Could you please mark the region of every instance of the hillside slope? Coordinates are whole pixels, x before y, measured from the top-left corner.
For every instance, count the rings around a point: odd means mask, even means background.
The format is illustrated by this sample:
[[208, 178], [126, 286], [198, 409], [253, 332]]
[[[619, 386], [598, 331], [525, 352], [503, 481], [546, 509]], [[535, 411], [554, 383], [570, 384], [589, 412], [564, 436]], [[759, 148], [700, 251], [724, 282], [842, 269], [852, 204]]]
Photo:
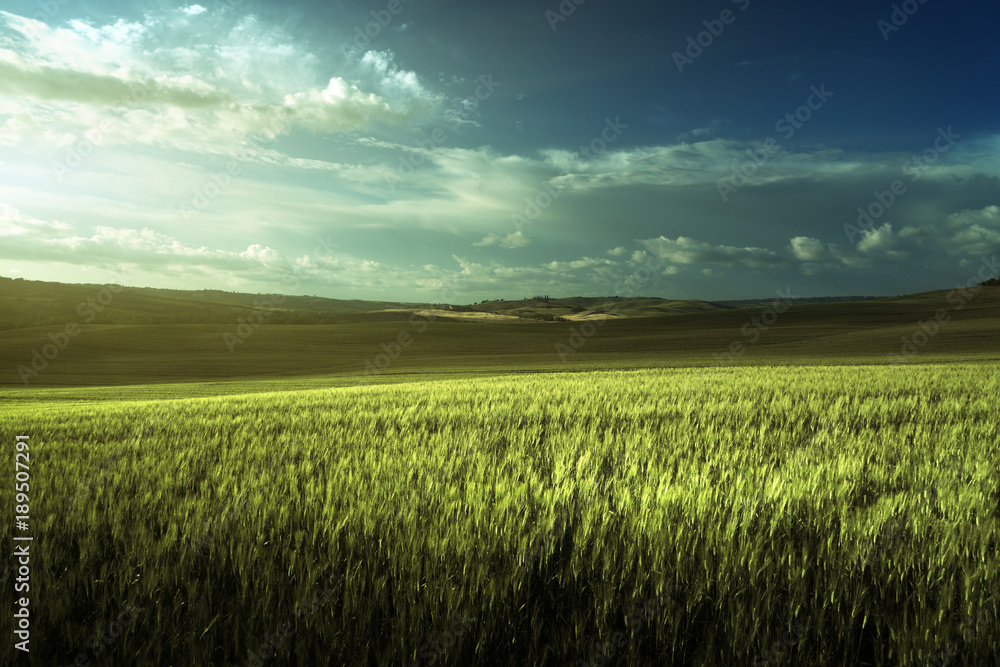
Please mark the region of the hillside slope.
[[[70, 339], [61, 338], [61, 325], [0, 331], [0, 384], [24, 387], [211, 381], [242, 379], [325, 378], [331, 385], [434, 376], [651, 367], [826, 363], [890, 363], [890, 354], [915, 361], [1000, 360], [1000, 288], [985, 288], [968, 303], [949, 302], [950, 292], [941, 291], [878, 302], [797, 305], [780, 314], [767, 308], [730, 310], [590, 322], [538, 322], [520, 319], [480, 321], [413, 318], [404, 313], [398, 320], [325, 325], [240, 325], [236, 319], [217, 324], [110, 325], [80, 324], [80, 332]], [[935, 328], [929, 323], [940, 309], [949, 318]], [[40, 370], [23, 381], [21, 371], [34, 362]], [[54, 358], [39, 359], [44, 350]], [[54, 349], [60, 340], [66, 349]]]

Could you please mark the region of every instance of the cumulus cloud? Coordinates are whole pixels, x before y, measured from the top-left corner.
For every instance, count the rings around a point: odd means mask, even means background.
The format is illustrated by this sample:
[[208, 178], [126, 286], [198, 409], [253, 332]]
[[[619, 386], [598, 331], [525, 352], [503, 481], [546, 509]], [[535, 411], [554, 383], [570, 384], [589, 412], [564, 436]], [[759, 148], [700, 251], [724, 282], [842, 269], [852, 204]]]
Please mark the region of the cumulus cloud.
[[[284, 261], [274, 249], [258, 244], [252, 244], [240, 252], [218, 250], [187, 244], [147, 228], [140, 230], [97, 226], [89, 236], [67, 233], [44, 238], [19, 239], [20, 243], [7, 244], [0, 250], [6, 258], [16, 257], [22, 258], [27, 254], [36, 258], [73, 262], [72, 258], [82, 255], [97, 260], [110, 260], [154, 266], [179, 265], [189, 264], [232, 270], [241, 268], [245, 270], [276, 269], [283, 267]], [[65, 233], [72, 230], [61, 228]]]
[[281, 108], [274, 110], [278, 115], [277, 120], [283, 117], [292, 120], [313, 131], [339, 132], [348, 131], [364, 126], [376, 119], [392, 122], [402, 122], [410, 116], [408, 112], [393, 110], [384, 99], [373, 93], [365, 93], [353, 84], [349, 84], [339, 77], [331, 78], [326, 88], [320, 92], [316, 90], [297, 93], [286, 96]]
[[[845, 240], [841, 227], [872, 190], [885, 188], [913, 155], [888, 152], [849, 152], [802, 146], [795, 152], [779, 149], [724, 204], [715, 188], [762, 143], [723, 138], [721, 124], [691, 131], [669, 145], [634, 145], [631, 133], [593, 155], [567, 147], [514, 153], [499, 130], [495, 146], [462, 145], [466, 127], [493, 122], [490, 114], [474, 117], [471, 99], [442, 110], [444, 98], [427, 87], [454, 91], [475, 83], [416, 74], [388, 50], [315, 55], [307, 43], [254, 15], [189, 6], [153, 11], [134, 21], [65, 21], [56, 26], [0, 12], [0, 142], [7, 165], [0, 165], [0, 198], [21, 208], [0, 207], [1, 254], [9, 258], [82, 264], [134, 257], [155, 269], [168, 265], [263, 279], [284, 270], [276, 249], [325, 228], [345, 231], [352, 243], [380, 249], [387, 257], [300, 257], [292, 261], [316, 281], [397, 291], [440, 289], [441, 280], [460, 279], [472, 290], [515, 285], [545, 293], [591, 293], [595, 285], [662, 255], [667, 285], [712, 279], [768, 272], [809, 275], [870, 268], [928, 266], [1000, 250], [999, 140], [967, 138], [939, 157], [876, 226]], [[182, 228], [174, 208], [201, 192], [231, 159], [240, 162], [240, 174], [198, 215], [213, 224]], [[384, 241], [396, 231], [435, 235], [423, 267], [401, 267], [389, 259], [403, 241]], [[91, 155], [57, 188], [47, 188], [52, 160], [63, 164], [85, 136], [95, 144]], [[529, 205], [545, 211], [536, 228], [563, 242], [549, 247], [510, 224]], [[214, 250], [211, 232], [259, 242]], [[448, 257], [467, 251], [473, 239], [477, 262]], [[288, 139], [295, 132], [316, 133], [318, 141]], [[448, 128], [443, 139], [430, 139], [431, 126]]]
[[796, 259], [805, 262], [818, 262], [826, 260], [829, 256], [829, 252], [825, 243], [817, 239], [808, 237], [800, 237], [795, 237], [790, 240], [790, 246], [792, 254]]
[[531, 244], [531, 238], [526, 235], [521, 231], [517, 231], [506, 235], [489, 234], [480, 241], [471, 244], [476, 247], [487, 247], [497, 245], [502, 248], [508, 249], [525, 247]]
[[948, 242], [950, 248], [954, 251], [975, 254], [988, 254], [1000, 251], [1000, 205], [991, 205], [979, 210], [965, 210], [948, 216], [945, 222], [950, 235]]
[[891, 223], [886, 223], [878, 227], [863, 231], [861, 240], [857, 244], [858, 251], [867, 254], [885, 254], [899, 252], [899, 240], [897, 235], [893, 231]]
[[9, 237], [27, 235], [34, 235], [49, 232], [62, 232], [72, 229], [68, 224], [56, 221], [51, 222], [24, 215], [12, 205], [0, 202], [0, 237]]
[[417, 99], [435, 97], [423, 85], [415, 72], [402, 69], [395, 64], [395, 54], [390, 51], [381, 51], [371, 50], [364, 53], [360, 61], [362, 66], [369, 68], [375, 74], [370, 78], [380, 90], [387, 94], [412, 99]]
[[256, 17], [207, 12], [198, 4], [137, 20], [98, 26], [77, 19], [60, 28], [0, 11], [0, 112], [9, 118], [0, 135], [0, 144], [15, 145], [21, 141], [47, 139], [43, 127], [59, 127], [78, 135], [99, 126], [108, 128], [107, 141], [124, 145], [149, 144], [197, 152], [226, 152], [256, 136], [272, 139], [298, 128], [320, 133], [346, 133], [380, 123], [399, 124], [423, 116], [442, 99], [425, 88], [416, 73], [398, 67], [389, 52], [368, 52], [355, 62], [334, 63], [342, 72], [325, 71], [331, 64], [322, 62], [278, 27], [263, 25]]
[[[132, 267], [133, 271], [159, 273], [178, 271], [243, 284], [270, 283], [271, 287], [288, 284], [291, 276], [302, 282], [369, 286], [387, 278], [392, 282], [393, 271], [386, 274], [378, 261], [346, 256], [333, 257], [327, 254], [315, 254], [288, 258], [266, 244], [252, 243], [243, 250], [229, 250], [188, 243], [169, 235], [147, 228], [137, 229], [99, 225], [83, 235], [65, 223], [49, 223], [24, 215], [9, 205], [0, 205], [0, 259], [105, 267]], [[406, 280], [408, 276], [395, 274], [395, 279]]]
[[846, 263], [851, 263], [865, 257], [905, 258], [937, 254], [954, 255], [985, 255], [1000, 252], [1000, 206], [992, 205], [979, 209], [966, 209], [946, 216], [935, 224], [905, 225], [897, 230], [892, 223], [887, 223], [862, 231], [854, 249], [859, 257], [852, 257], [849, 249], [840, 250], [835, 254]]
[[49, 223], [23, 214], [12, 206], [0, 206], [0, 259], [118, 268], [129, 267], [129, 273], [175, 271], [225, 281], [229, 284], [266, 286], [271, 289], [287, 284], [289, 276], [295, 276], [297, 284], [330, 285], [368, 289], [398, 290], [401, 285], [410, 285], [429, 298], [437, 299], [444, 285], [461, 284], [467, 291], [506, 288], [513, 282], [529, 290], [582, 289], [597, 271], [611, 270], [616, 265], [612, 260], [588, 257], [512, 267], [496, 262], [473, 262], [453, 255], [457, 267], [442, 267], [430, 264], [416, 267], [387, 266], [382, 261], [330, 253], [337, 245], [303, 256], [287, 257], [266, 244], [252, 243], [242, 250], [229, 250], [194, 244], [148, 228], [139, 229], [101, 225], [85, 233], [63, 223]]

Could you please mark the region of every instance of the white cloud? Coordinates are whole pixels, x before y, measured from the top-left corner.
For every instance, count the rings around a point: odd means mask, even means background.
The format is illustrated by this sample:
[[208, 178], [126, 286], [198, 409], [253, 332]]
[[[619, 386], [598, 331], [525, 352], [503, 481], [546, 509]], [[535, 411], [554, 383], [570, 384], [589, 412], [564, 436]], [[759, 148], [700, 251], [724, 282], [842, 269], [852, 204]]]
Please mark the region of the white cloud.
[[[776, 151], [748, 180], [737, 204], [723, 205], [714, 188], [761, 143], [720, 139], [721, 122], [695, 129], [671, 145], [633, 145], [629, 136], [591, 157], [560, 148], [512, 155], [499, 146], [463, 146], [464, 127], [489, 122], [490, 114], [472, 120], [471, 102], [442, 109], [444, 97], [428, 89], [473, 91], [476, 82], [417, 75], [386, 50], [325, 54], [259, 17], [192, 6], [151, 12], [136, 21], [66, 22], [57, 27], [0, 12], [0, 142], [6, 164], [0, 165], [0, 198], [20, 208], [0, 208], [4, 257], [28, 256], [69, 263], [113, 261], [133, 256], [155, 268], [164, 263], [251, 280], [274, 275], [278, 247], [329, 228], [382, 251], [400, 244], [381, 240], [396, 230], [434, 234], [425, 265], [476, 246], [478, 263], [462, 260], [445, 268], [405, 268], [384, 257], [298, 257], [311, 279], [327, 284], [430, 290], [449, 277], [491, 289], [508, 283], [553, 294], [588, 285], [660, 253], [669, 261], [662, 274], [688, 278], [709, 267], [718, 275], [758, 271], [818, 273], [974, 254], [994, 254], [1000, 247], [1000, 209], [985, 198], [996, 186], [1000, 139], [966, 139], [938, 159], [875, 229], [857, 235], [857, 245], [845, 241], [840, 227], [874, 187], [885, 189], [911, 154], [824, 150]], [[231, 160], [240, 162], [242, 173], [185, 229], [175, 210]], [[554, 260], [549, 247], [511, 226], [511, 217], [545, 192], [556, 196], [537, 221], [547, 239], [572, 239], [573, 254]], [[56, 185], [51, 161], [64, 161], [86, 135], [97, 146], [81, 167]], [[805, 205], [789, 194], [802, 182], [811, 188]], [[513, 256], [534, 264], [510, 266], [490, 260]], [[616, 244], [662, 233], [635, 248]], [[448, 129], [441, 139], [430, 139], [431, 125]], [[246, 239], [237, 247], [225, 247], [224, 238]], [[512, 132], [508, 115], [497, 140]]]
[[777, 252], [764, 248], [715, 245], [682, 236], [672, 239], [661, 236], [643, 241], [644, 246], [669, 262], [676, 264], [715, 264], [727, 266], [741, 265], [751, 268], [757, 268], [782, 264], [787, 260]]
[[898, 238], [894, 233], [891, 223], [885, 223], [879, 227], [863, 231], [861, 240], [857, 244], [857, 248], [861, 253], [870, 254], [885, 254], [896, 252], [899, 246]]
[[[202, 6], [194, 5], [160, 15], [147, 14], [141, 22], [119, 22], [102, 26], [75, 20], [60, 28], [0, 11], [0, 114], [9, 117], [0, 132], [0, 143], [10, 146], [52, 141], [50, 127], [78, 135], [99, 126], [109, 127], [109, 141], [125, 145], [152, 145], [202, 153], [224, 153], [257, 137], [274, 138], [298, 128], [321, 133], [349, 132], [381, 123], [397, 124], [417, 119], [440, 103], [441, 97], [426, 90], [415, 73], [395, 66], [391, 52], [367, 52], [359, 62], [322, 63], [310, 52], [277, 27], [263, 25], [256, 17], [206, 12]], [[330, 66], [342, 69], [341, 75], [330, 76]]]
[[471, 244], [476, 247], [487, 247], [497, 245], [502, 248], [508, 249], [525, 247], [531, 244], [531, 238], [524, 234], [521, 230], [503, 236], [495, 234], [490, 234], [486, 236], [480, 241]]
[[324, 90], [314, 90], [286, 95], [281, 108], [269, 108], [264, 113], [271, 116], [269, 120], [280, 125], [283, 118], [313, 131], [330, 132], [344, 132], [368, 125], [375, 119], [391, 122], [401, 122], [410, 117], [410, 113], [393, 110], [385, 99], [373, 93], [364, 93], [355, 85], [349, 84], [339, 77], [333, 77]]
[[1000, 206], [992, 205], [979, 210], [965, 210], [948, 216], [945, 222], [948, 230], [951, 234], [949, 240], [949, 246], [954, 251], [982, 255], [993, 253], [1000, 251]]
[[827, 259], [829, 255], [826, 244], [819, 240], [814, 238], [798, 236], [790, 239], [790, 246], [793, 256], [800, 261], [809, 262], [818, 262]]
[[7, 237], [30, 235], [37, 235], [46, 233], [67, 231], [72, 228], [68, 225], [59, 221], [50, 222], [23, 215], [12, 205], [0, 202], [0, 238]]
[[567, 261], [552, 261], [545, 265], [549, 269], [560, 272], [568, 270], [591, 269], [599, 267], [608, 267], [615, 266], [618, 264], [611, 260], [599, 258], [584, 257], [576, 260]]
[[128, 80], [117, 76], [56, 68], [26, 61], [16, 53], [8, 52], [0, 61], [0, 92], [8, 95], [33, 97], [42, 100], [60, 100], [99, 105], [124, 106], [130, 104], [140, 95], [143, 103], [168, 105], [184, 108], [202, 108], [227, 104], [232, 100], [211, 85], [188, 75], [172, 77], [166, 76], [139, 82]]

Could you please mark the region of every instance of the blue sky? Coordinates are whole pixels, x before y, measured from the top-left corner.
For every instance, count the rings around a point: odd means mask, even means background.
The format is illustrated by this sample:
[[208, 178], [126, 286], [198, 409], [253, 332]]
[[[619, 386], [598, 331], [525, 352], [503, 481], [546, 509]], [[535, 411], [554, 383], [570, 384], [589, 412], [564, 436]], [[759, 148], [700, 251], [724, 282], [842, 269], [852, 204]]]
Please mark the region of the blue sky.
[[471, 302], [489, 298], [617, 294], [626, 278], [642, 296], [713, 299], [760, 297], [789, 288], [795, 295], [894, 294], [953, 287], [972, 278], [1000, 249], [1000, 123], [995, 32], [1000, 12], [995, 2], [814, 3], [723, 0], [716, 2], [483, 1], [261, 2], [233, 0], [195, 4], [44, 0], [5, 3], [0, 15], [0, 275], [33, 279], [417, 301]]

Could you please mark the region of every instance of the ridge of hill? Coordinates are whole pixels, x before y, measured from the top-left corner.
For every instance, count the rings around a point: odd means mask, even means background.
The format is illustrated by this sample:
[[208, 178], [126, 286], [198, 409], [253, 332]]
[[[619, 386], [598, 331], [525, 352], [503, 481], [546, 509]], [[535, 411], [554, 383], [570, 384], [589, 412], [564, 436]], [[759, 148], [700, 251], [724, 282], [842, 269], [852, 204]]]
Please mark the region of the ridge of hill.
[[75, 334], [63, 335], [66, 323], [0, 331], [0, 386], [65, 387], [88, 385], [153, 385], [197, 382], [208, 383], [268, 380], [259, 386], [280, 389], [289, 380], [313, 386], [402, 381], [490, 374], [699, 366], [872, 363], [879, 364], [923, 362], [1000, 361], [1000, 286], [973, 291], [944, 290], [860, 303], [823, 303], [736, 309], [718, 309], [661, 316], [608, 318], [603, 321], [541, 321], [472, 311], [449, 317], [434, 315], [413, 318], [410, 310], [337, 316], [367, 318], [353, 324], [257, 326], [275, 320], [231, 319], [208, 323], [110, 325], [81, 321]]
[[92, 284], [71, 284], [0, 277], [0, 330], [6, 330], [64, 324], [71, 321], [82, 321], [88, 324], [131, 325], [171, 324], [208, 324], [229, 323], [258, 311], [272, 324], [331, 324], [406, 320], [415, 313], [433, 312], [436, 317], [489, 320], [514, 318], [547, 321], [645, 317], [716, 310], [722, 307], [700, 301], [671, 300], [652, 297], [576, 297], [556, 299], [529, 299], [517, 301], [491, 301], [468, 305], [459, 305], [335, 299], [325, 297], [257, 294], [211, 290], [184, 290]]

